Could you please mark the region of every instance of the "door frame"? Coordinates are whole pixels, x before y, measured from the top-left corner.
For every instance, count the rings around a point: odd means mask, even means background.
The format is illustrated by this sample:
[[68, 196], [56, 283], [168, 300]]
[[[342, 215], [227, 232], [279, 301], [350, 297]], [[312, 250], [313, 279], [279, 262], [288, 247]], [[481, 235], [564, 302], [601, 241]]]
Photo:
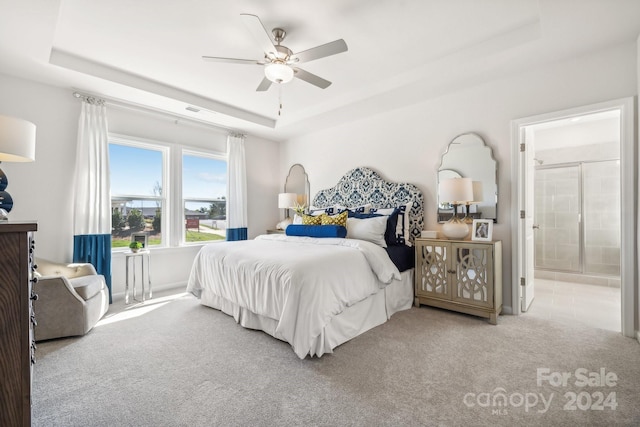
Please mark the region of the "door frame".
[[[636, 338], [635, 323], [636, 316], [635, 309], [636, 294], [639, 296], [636, 269], [636, 220], [635, 215], [638, 201], [636, 197], [637, 191], [635, 136], [634, 130], [635, 104], [634, 96], [610, 101], [527, 117], [511, 121], [512, 183], [511, 201], [517, 205], [520, 195], [521, 187], [520, 178], [522, 173], [519, 158], [523, 129], [531, 125], [589, 114], [614, 110], [620, 110], [620, 153], [621, 175], [621, 327], [623, 336]], [[512, 300], [513, 314], [522, 314], [520, 303], [521, 295], [520, 280], [521, 274], [518, 250], [523, 239], [518, 206], [512, 210], [512, 249], [513, 266], [512, 273]]]

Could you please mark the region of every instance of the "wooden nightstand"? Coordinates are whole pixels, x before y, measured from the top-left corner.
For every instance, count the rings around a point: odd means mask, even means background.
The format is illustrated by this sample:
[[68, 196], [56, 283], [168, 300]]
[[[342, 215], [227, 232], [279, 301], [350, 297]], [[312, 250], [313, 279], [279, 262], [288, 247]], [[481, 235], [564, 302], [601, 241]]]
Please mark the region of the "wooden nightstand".
[[417, 307], [423, 304], [488, 318], [490, 323], [497, 324], [497, 318], [502, 309], [502, 241], [486, 242], [464, 241], [416, 238], [415, 302]]
[[284, 230], [274, 229], [269, 229], [268, 231], [267, 229], [267, 234], [285, 234], [285, 232]]

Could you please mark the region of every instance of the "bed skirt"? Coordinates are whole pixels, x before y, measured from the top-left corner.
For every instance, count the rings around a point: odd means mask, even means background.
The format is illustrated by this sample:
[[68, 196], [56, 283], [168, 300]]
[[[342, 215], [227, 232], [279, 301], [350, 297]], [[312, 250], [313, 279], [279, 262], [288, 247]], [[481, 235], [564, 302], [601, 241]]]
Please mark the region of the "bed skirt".
[[[325, 326], [321, 334], [316, 338], [309, 355], [319, 357], [326, 353], [332, 353], [334, 348], [355, 337], [375, 327], [384, 323], [394, 314], [399, 311], [409, 309], [413, 305], [414, 293], [414, 268], [401, 273], [401, 281], [394, 281], [379, 292], [360, 302], [346, 309], [341, 313], [332, 318], [330, 322]], [[231, 316], [242, 326], [250, 329], [261, 330], [278, 339], [286, 341], [276, 333], [278, 320], [256, 314], [230, 301], [212, 294], [205, 289], [201, 296], [201, 304], [221, 311], [226, 314]]]

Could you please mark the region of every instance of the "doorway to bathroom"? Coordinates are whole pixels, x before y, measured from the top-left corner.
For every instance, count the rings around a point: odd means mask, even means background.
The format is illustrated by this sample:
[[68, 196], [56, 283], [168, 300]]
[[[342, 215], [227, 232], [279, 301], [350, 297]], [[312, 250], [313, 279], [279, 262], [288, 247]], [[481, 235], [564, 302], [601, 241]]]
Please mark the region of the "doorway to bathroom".
[[631, 98], [518, 120], [513, 123], [513, 134], [519, 153], [514, 153], [515, 175], [518, 182], [515, 189], [515, 199], [518, 203], [517, 220], [517, 234], [514, 238], [514, 256], [517, 252], [517, 266], [514, 273], [514, 312], [566, 322], [574, 322], [633, 335], [633, 301], [635, 274], [633, 259], [634, 208], [633, 203], [633, 103]]
[[620, 110], [614, 110], [551, 121], [531, 127], [535, 143], [534, 200], [534, 271], [536, 287], [536, 298], [528, 311], [530, 315], [560, 320], [567, 319], [610, 330], [621, 331], [620, 258], [621, 215], [620, 182]]

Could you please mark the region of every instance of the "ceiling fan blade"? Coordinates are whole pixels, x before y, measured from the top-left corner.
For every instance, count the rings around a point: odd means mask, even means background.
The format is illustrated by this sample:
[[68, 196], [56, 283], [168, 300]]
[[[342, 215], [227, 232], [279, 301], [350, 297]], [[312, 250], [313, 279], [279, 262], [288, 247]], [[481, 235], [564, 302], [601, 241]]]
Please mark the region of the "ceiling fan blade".
[[307, 62], [321, 58], [333, 55], [347, 51], [348, 49], [346, 42], [342, 39], [331, 42], [294, 54], [293, 57], [298, 59], [297, 63]]
[[266, 30], [264, 26], [258, 16], [250, 14], [241, 14], [243, 21], [248, 29], [251, 33], [254, 38], [259, 44], [263, 50], [265, 54], [277, 55], [277, 51], [269, 34]]
[[244, 59], [230, 58], [218, 57], [206, 56], [202, 56], [202, 59], [206, 61], [215, 62], [231, 63], [242, 64], [253, 65], [255, 64], [260, 65], [264, 65], [266, 62], [262, 60], [254, 60]]
[[270, 87], [272, 83], [268, 78], [264, 77], [263, 79], [257, 88], [256, 91], [267, 91]]
[[328, 87], [333, 83], [320, 77], [316, 75], [306, 71], [299, 68], [294, 68], [294, 77], [298, 78], [322, 89], [326, 89]]

